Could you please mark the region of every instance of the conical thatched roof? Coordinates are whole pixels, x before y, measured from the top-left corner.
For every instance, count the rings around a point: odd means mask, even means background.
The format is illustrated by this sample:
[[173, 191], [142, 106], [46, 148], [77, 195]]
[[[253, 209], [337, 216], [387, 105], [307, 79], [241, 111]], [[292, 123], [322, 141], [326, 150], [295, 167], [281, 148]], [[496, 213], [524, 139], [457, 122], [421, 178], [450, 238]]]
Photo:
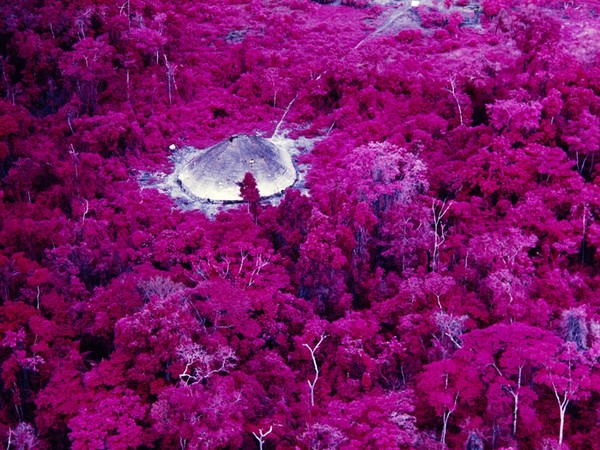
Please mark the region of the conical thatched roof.
[[239, 183], [243, 180], [245, 174], [250, 171], [255, 179], [261, 196], [266, 197], [279, 193], [294, 183], [296, 179], [296, 172], [290, 156], [287, 152], [278, 148], [268, 140], [256, 136], [236, 135], [211, 147], [190, 161], [180, 172], [178, 178], [184, 189], [198, 198], [219, 201], [234, 201], [241, 200]]

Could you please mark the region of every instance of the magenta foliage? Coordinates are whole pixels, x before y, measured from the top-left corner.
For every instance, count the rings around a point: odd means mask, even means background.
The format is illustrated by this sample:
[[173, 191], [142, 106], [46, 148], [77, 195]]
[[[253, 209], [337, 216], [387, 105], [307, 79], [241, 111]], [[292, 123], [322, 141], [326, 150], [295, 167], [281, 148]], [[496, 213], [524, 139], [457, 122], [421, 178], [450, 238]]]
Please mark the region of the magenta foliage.
[[[80, 448], [348, 448], [595, 448], [600, 439], [597, 406], [600, 393], [600, 183], [600, 74], [596, 33], [600, 26], [593, 2], [501, 0], [428, 2], [412, 7], [407, 2], [278, 0], [197, 2], [73, 0], [36, 2], [17, 0], [0, 5], [0, 447], [21, 449]], [[299, 182], [276, 199], [263, 199], [250, 172], [239, 183], [242, 202], [225, 207], [214, 216], [189, 209], [150, 185], [172, 169], [172, 149], [205, 148], [240, 133], [295, 140]]]

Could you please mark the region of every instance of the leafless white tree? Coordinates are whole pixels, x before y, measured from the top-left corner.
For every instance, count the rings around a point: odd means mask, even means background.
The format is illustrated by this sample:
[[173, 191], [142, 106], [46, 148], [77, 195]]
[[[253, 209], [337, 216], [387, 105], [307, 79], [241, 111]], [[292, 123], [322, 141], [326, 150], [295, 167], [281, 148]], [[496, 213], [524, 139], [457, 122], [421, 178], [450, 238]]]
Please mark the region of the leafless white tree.
[[315, 353], [326, 337], [325, 334], [322, 334], [317, 344], [312, 348], [307, 344], [302, 344], [309, 349], [313, 363], [315, 371], [315, 376], [312, 382], [309, 380], [307, 381], [310, 389], [311, 406], [314, 406], [314, 389], [319, 377], [319, 368], [315, 357]]

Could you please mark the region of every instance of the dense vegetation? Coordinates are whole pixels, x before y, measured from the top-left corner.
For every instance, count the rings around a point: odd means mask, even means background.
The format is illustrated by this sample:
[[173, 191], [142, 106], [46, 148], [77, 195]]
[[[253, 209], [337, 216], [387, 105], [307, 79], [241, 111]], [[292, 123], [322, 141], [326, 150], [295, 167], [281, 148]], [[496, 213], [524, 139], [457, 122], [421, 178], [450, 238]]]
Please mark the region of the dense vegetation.
[[[594, 448], [600, 440], [600, 298], [599, 293], [600, 191], [597, 154], [600, 146], [599, 4], [591, 1], [484, 0], [477, 12], [450, 1], [413, 8], [397, 3], [370, 5], [364, 0], [325, 4], [304, 0], [177, 1], [147, 0], [16, 0], [0, 4], [0, 440], [4, 448], [104, 449], [151, 448], [411, 449]], [[304, 156], [308, 194], [289, 188], [277, 207], [260, 201], [250, 176], [242, 185], [247, 202], [210, 218], [200, 211], [181, 211], [170, 197], [139, 183], [140, 171], [171, 171], [169, 145], [206, 147], [237, 133], [272, 134], [287, 108], [283, 127], [290, 137], [316, 138], [315, 148]]]

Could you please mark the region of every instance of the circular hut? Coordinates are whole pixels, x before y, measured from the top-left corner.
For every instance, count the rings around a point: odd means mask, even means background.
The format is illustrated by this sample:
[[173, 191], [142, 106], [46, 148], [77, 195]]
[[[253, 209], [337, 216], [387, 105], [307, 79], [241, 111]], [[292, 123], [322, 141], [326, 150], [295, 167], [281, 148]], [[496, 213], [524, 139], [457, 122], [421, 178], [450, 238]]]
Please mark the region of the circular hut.
[[284, 150], [280, 149], [267, 139], [242, 134], [231, 137], [209, 148], [194, 158], [179, 171], [178, 180], [184, 189], [196, 197], [201, 199], [215, 201], [240, 201], [240, 183], [247, 172], [252, 173], [256, 181], [261, 197], [268, 197], [279, 193], [296, 182], [297, 174], [290, 155]]

